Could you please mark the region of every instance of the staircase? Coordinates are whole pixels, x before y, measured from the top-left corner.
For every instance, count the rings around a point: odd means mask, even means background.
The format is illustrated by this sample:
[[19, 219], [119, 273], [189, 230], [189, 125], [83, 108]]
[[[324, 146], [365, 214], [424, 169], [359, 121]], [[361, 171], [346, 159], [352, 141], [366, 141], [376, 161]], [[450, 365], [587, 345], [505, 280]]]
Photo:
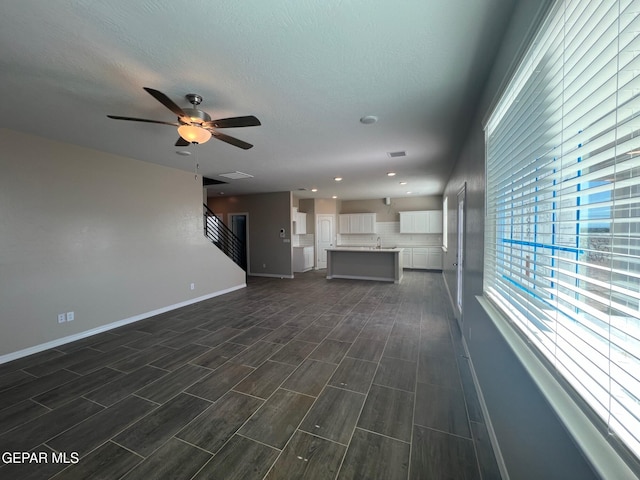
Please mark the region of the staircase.
[[207, 205], [203, 204], [204, 228], [204, 235], [208, 238], [221, 250], [239, 266], [246, 271], [247, 267], [246, 250], [244, 240], [239, 238], [209, 209]]

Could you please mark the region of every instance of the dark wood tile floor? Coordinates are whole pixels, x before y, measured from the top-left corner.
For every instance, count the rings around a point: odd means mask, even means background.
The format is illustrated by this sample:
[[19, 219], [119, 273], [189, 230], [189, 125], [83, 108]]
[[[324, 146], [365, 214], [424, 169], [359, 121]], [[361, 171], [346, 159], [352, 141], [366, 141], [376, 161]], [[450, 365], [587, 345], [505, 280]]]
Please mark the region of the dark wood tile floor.
[[[247, 288], [8, 363], [0, 366], [0, 448], [1, 452], [30, 451], [48, 458], [48, 463], [0, 463], [0, 478], [23, 479], [164, 479], [379, 479], [383, 480], [500, 479], [457, 327], [449, 309], [442, 278], [439, 273], [407, 271], [402, 284], [325, 279], [322, 272], [307, 272], [291, 280], [250, 278]], [[77, 455], [78, 463], [53, 463], [51, 455], [65, 453], [68, 462]]]

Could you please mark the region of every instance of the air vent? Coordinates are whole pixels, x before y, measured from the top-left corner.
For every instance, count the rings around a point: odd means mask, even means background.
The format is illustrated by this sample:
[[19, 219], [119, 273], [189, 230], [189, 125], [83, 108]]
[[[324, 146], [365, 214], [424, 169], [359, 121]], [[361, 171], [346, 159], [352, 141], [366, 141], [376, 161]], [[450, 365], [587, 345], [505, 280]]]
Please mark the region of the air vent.
[[406, 156], [406, 151], [398, 151], [394, 152], [388, 152], [388, 156], [392, 158], [398, 157], [402, 157]]
[[221, 174], [219, 176], [231, 179], [236, 179], [253, 178], [253, 175], [237, 171], [236, 171], [234, 172], [233, 172]]

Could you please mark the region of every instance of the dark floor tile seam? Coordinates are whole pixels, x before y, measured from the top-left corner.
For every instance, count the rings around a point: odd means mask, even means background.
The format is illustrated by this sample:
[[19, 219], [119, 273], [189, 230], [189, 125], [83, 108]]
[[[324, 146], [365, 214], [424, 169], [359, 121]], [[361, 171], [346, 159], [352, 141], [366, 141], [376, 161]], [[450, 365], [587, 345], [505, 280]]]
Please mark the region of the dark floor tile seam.
[[[166, 442], [161, 445], [156, 451], [163, 447], [164, 445], [173, 439], [184, 443], [210, 455], [212, 459], [216, 454], [190, 442], [181, 438], [175, 436], [175, 433], [173, 436], [168, 438]], [[205, 464], [209, 462], [209, 460], [205, 463]], [[152, 454], [148, 455], [151, 456]]]
[[[468, 398], [466, 390], [462, 381], [462, 377], [460, 373], [460, 367], [458, 361], [458, 356], [456, 353], [456, 363], [458, 367], [458, 375], [462, 392], [462, 396], [464, 404], [468, 428], [469, 428], [470, 440], [471, 440], [476, 461], [476, 465], [481, 477], [482, 477], [482, 469], [480, 463], [480, 456], [478, 455], [477, 440], [474, 435], [474, 431], [471, 418], [469, 411]], [[470, 359], [465, 357], [469, 364], [470, 373], [474, 386], [474, 390], [478, 392], [474, 379], [475, 375], [471, 368]], [[483, 422], [475, 422], [478, 423], [482, 423], [487, 428], [486, 424], [484, 422], [484, 412], [480, 406], [480, 408]], [[495, 456], [495, 452], [493, 449], [493, 445], [491, 445], [491, 449], [494, 456]], [[478, 402], [481, 402], [479, 393], [478, 395]], [[413, 433], [413, 425], [412, 427], [412, 435]]]
[[[113, 436], [113, 437], [107, 440], [103, 443], [91, 451], [92, 452], [88, 452], [81, 458], [85, 458], [92, 453], [106, 444], [110, 442], [127, 451], [131, 453], [144, 460], [147, 458], [121, 444], [116, 441], [115, 440], [115, 436]], [[149, 456], [153, 454], [156, 450], [153, 451]]]
[[[382, 356], [379, 358], [374, 374], [373, 372], [372, 380], [366, 393], [365, 398], [363, 402], [352, 432], [346, 447], [345, 453], [337, 469], [336, 478], [338, 478], [340, 474], [341, 470], [350, 447], [361, 416], [370, 394], [373, 383], [373, 379], [374, 380], [380, 367], [380, 363], [383, 357]], [[390, 329], [389, 336], [388, 334], [382, 351], [384, 351], [387, 347], [391, 330]], [[415, 397], [414, 399], [414, 406], [415, 404]]]
[[[214, 372], [222, 366], [227, 364], [229, 359], [219, 366], [215, 368], [213, 368], [205, 366], [192, 363], [192, 361], [200, 357], [197, 357], [190, 360], [180, 367], [179, 367], [172, 371], [171, 372], [178, 370], [180, 368], [184, 367], [185, 365], [189, 365], [198, 367], [203, 368], [209, 370], [211, 374], [212, 373]], [[212, 347], [215, 348], [217, 347]]]
[[[411, 431], [410, 436], [411, 440], [409, 444], [409, 462], [407, 470], [407, 477], [408, 479], [412, 478], [411, 474], [412, 466], [412, 460], [414, 445], [413, 441], [414, 437], [416, 423], [415, 422], [416, 409], [418, 408], [417, 401], [418, 383], [418, 370], [420, 361], [420, 357], [418, 356], [415, 379], [414, 380], [414, 405], [412, 414], [411, 425]], [[419, 343], [418, 348], [420, 349], [422, 345], [423, 339], [423, 335], [421, 326], [419, 326], [419, 335], [418, 333]], [[421, 314], [420, 322], [422, 322], [422, 316]]]
[[[81, 423], [92, 418], [96, 415], [102, 412], [104, 410], [101, 410], [88, 417], [84, 418], [78, 422], [61, 431], [57, 431], [54, 435], [41, 442], [38, 446], [45, 445], [53, 450], [58, 451], [54, 448], [50, 446], [46, 443], [74, 428]], [[103, 406], [94, 401], [88, 399], [84, 399], [102, 407]], [[35, 450], [36, 446], [31, 450]]]
[[385, 354], [383, 350], [383, 352], [381, 358], [388, 358], [397, 360], [401, 360], [407, 362], [412, 362], [417, 364], [418, 362], [418, 360], [408, 360], [405, 358]]
[[[7, 372], [5, 375], [2, 376], [8, 375], [19, 372], [30, 376], [31, 377], [28, 381], [34, 380], [40, 378], [40, 377], [28, 372], [24, 369], [22, 368], [21, 368]], [[7, 388], [0, 388], [0, 394], [5, 391], [10, 390], [16, 387], [15, 385]], [[24, 367], [27, 368], [31, 368], [29, 367]]]
[[[280, 386], [275, 390], [281, 390], [300, 395], [311, 398], [315, 399], [314, 400], [318, 398], [308, 394], [285, 388], [285, 387]], [[243, 392], [235, 392], [238, 393], [242, 393], [246, 395], [250, 395]], [[315, 404], [315, 400], [314, 402], [309, 409], [310, 410], [313, 406]], [[267, 401], [261, 398], [260, 399], [260, 400], [264, 400], [266, 402]], [[321, 389], [321, 393], [324, 389], [324, 386], [322, 391]], [[260, 397], [256, 397], [254, 398], [258, 398]], [[269, 398], [271, 397], [270, 395]], [[306, 418], [306, 413], [305, 416]], [[303, 419], [304, 421], [304, 416]]]
[[[153, 362], [144, 364], [139, 366], [139, 367], [129, 371], [120, 370], [116, 367], [107, 365], [107, 367], [112, 369], [123, 374], [128, 375], [140, 369], [145, 367], [149, 367], [154, 368], [152, 369], [162, 370], [167, 373], [171, 373], [173, 371], [154, 366], [154, 365], [150, 364], [152, 363], [158, 360], [159, 359], [154, 359]], [[94, 371], [88, 373], [95, 373], [95, 369]], [[101, 385], [99, 388], [103, 386], [108, 384]], [[91, 392], [87, 392], [85, 393], [89, 393]], [[171, 347], [166, 347], [169, 348]]]
[[410, 446], [411, 448], [412, 441], [407, 442], [407, 441], [378, 432], [364, 428], [360, 426], [356, 426], [355, 428], [366, 432], [396, 441], [403, 443]]
[[[293, 436], [293, 433], [285, 445], [282, 450], [278, 449], [278, 448], [259, 441], [242, 434], [238, 433], [243, 426], [247, 423], [248, 419], [225, 441], [223, 445], [221, 445], [216, 453], [210, 452], [201, 448], [200, 449], [213, 456], [196, 472], [192, 478], [195, 478], [205, 467], [207, 465], [215, 459], [220, 452], [222, 452], [227, 445], [236, 435], [250, 441], [255, 443], [275, 450], [279, 452], [277, 457], [269, 468], [269, 472], [271, 470], [284, 450]], [[192, 445], [188, 442], [184, 442], [190, 445]], [[266, 478], [266, 475], [262, 478]], [[250, 418], [254, 415], [252, 415], [249, 418]]]
[[[415, 391], [411, 391], [398, 388], [389, 386], [388, 385], [378, 384], [374, 382], [376, 381], [372, 381], [372, 385], [375, 385], [381, 387], [387, 388], [393, 390], [401, 391], [407, 393], [414, 394], [415, 396], [416, 392]], [[392, 358], [390, 357], [385, 357], [387, 358]], [[374, 380], [375, 378], [375, 373], [374, 375]], [[377, 370], [376, 368], [376, 372], [377, 374]], [[383, 358], [385, 358], [384, 357], [380, 357]], [[367, 395], [368, 397], [368, 392]]]
[[[48, 412], [43, 412], [43, 414], [46, 413], [48, 413], [54, 410], [54, 409], [51, 408], [41, 403], [40, 403], [33, 398], [28, 398], [30, 399], [26, 399], [25, 401], [27, 400], [35, 403], [38, 405], [48, 409], [50, 411]], [[93, 402], [96, 403], [98, 402]], [[6, 407], [9, 408], [11, 407]]]
[[[257, 341], [250, 345], [242, 344], [235, 342], [231, 341], [233, 340], [233, 338], [228, 340], [222, 343], [230, 343], [239, 346], [245, 347], [246, 348], [244, 349], [249, 348], [259, 341], [263, 340], [261, 339], [263, 338], [258, 339]], [[236, 355], [236, 356], [240, 354], [241, 352]]]
[[[280, 449], [276, 447], [252, 438], [247, 436], [240, 433], [238, 433], [240, 429], [239, 429], [230, 437], [229, 441], [235, 435], [239, 436], [256, 443], [270, 448], [276, 450], [277, 450], [281, 453], [288, 444], [293, 436], [293, 433], [291, 436], [283, 448], [284, 449]], [[228, 440], [220, 449], [218, 452], [222, 451], [228, 442]]]
[[[421, 428], [426, 429], [447, 435], [453, 437], [460, 439], [461, 439], [475, 443], [473, 437], [472, 433], [471, 432], [471, 437], [467, 437], [456, 434], [438, 429], [422, 425], [415, 424], [412, 426], [418, 426]], [[412, 435], [413, 433], [413, 427], [412, 429]], [[475, 452], [475, 447], [474, 450]], [[477, 456], [476, 459], [477, 461]]]

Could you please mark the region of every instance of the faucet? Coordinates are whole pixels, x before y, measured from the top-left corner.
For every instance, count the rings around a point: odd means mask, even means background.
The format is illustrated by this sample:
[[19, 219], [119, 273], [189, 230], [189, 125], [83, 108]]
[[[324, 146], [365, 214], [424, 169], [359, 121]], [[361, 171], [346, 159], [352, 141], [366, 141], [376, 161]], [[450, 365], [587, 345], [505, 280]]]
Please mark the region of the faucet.
[[376, 244], [376, 249], [381, 249], [381, 238], [379, 237], [377, 237]]

